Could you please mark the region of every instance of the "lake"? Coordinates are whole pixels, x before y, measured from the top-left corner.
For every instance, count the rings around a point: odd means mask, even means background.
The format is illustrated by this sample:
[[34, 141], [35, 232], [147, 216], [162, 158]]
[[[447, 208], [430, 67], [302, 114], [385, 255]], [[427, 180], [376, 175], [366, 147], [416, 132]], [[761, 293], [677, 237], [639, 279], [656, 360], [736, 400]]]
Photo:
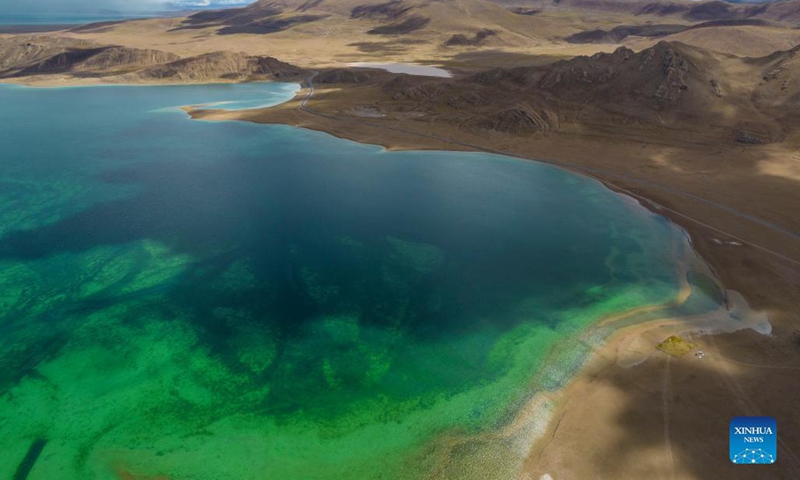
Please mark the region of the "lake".
[[[613, 327], [623, 324], [717, 309], [722, 298], [680, 228], [594, 180], [545, 164], [480, 153], [440, 152], [393, 152], [294, 127], [190, 120], [178, 106], [202, 104], [237, 107], [276, 104], [292, 97], [298, 85], [251, 84], [192, 86], [114, 86], [43, 89], [0, 85], [0, 388], [0, 478], [83, 480], [147, 478], [323, 480], [334, 479], [513, 478], [530, 444], [550, 416], [547, 404], [526, 417], [519, 412], [537, 393], [559, 390]], [[686, 303], [675, 302], [683, 279], [695, 288]], [[597, 321], [619, 314], [614, 325], [599, 327]]]
[[78, 14], [66, 13], [62, 14], [52, 13], [46, 14], [8, 14], [0, 15], [0, 25], [26, 25], [30, 26], [41, 25], [80, 25], [92, 23], [159, 17], [163, 15], [145, 13], [141, 14], [106, 13], [104, 14]]

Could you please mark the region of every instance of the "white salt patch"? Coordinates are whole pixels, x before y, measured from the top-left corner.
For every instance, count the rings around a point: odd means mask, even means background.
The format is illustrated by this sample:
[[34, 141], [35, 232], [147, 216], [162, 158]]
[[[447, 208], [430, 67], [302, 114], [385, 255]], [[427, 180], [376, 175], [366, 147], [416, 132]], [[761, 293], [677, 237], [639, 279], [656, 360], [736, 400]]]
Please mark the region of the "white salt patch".
[[383, 63], [361, 62], [348, 63], [348, 66], [359, 68], [368, 68], [381, 69], [393, 73], [398, 73], [421, 76], [425, 76], [451, 78], [452, 74], [448, 71], [444, 69], [430, 66], [404, 63]]

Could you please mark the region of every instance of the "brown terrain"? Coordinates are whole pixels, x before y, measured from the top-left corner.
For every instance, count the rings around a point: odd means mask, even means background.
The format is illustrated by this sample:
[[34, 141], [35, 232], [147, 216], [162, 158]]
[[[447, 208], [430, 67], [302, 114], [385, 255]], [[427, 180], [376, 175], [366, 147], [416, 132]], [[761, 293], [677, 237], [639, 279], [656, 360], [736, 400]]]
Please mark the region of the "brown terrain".
[[90, 41], [58, 37], [32, 36], [0, 37], [0, 78], [8, 81], [21, 80], [45, 83], [95, 83], [99, 82], [124, 83], [176, 82], [181, 83], [201, 83], [227, 81], [289, 80], [302, 78], [305, 73], [302, 69], [269, 57], [222, 51], [212, 52], [184, 58], [172, 53], [151, 49], [143, 49], [101, 44]]
[[[187, 109], [196, 118], [292, 124], [394, 149], [480, 150], [549, 162], [600, 179], [611, 188], [631, 196], [685, 228], [697, 250], [725, 287], [742, 294], [751, 308], [769, 315], [773, 334], [763, 335], [750, 330], [712, 335], [685, 322], [665, 321], [622, 329], [602, 347], [572, 384], [554, 397], [559, 406], [548, 430], [533, 448], [519, 479], [748, 479], [800, 479], [800, 418], [795, 411], [800, 395], [800, 151], [800, 0], [754, 5], [717, 2], [618, 0], [378, 0], [263, 0], [243, 9], [199, 13], [186, 18], [145, 20], [92, 25], [66, 31], [0, 36], [0, 76], [3, 80], [38, 85], [108, 82], [186, 82], [288, 80], [305, 82], [306, 88], [296, 100], [268, 109], [239, 112]], [[736, 415], [769, 415], [778, 418], [780, 444], [778, 464], [753, 469], [730, 465], [727, 456], [727, 423]], [[432, 63], [452, 70], [454, 78], [421, 77], [348, 67], [351, 61]], [[673, 358], [654, 347], [675, 332], [700, 345], [706, 356]], [[733, 301], [729, 307], [748, 309]]]

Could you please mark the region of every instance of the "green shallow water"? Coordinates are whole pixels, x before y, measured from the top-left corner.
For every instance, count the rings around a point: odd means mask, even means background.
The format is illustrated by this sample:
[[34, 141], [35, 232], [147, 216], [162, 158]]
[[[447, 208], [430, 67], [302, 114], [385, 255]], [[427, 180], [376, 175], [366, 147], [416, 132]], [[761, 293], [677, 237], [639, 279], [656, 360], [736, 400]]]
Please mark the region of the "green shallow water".
[[558, 389], [609, 331], [587, 328], [601, 319], [639, 307], [664, 304], [666, 308], [626, 318], [628, 323], [668, 314], [692, 314], [718, 308], [718, 293], [695, 271], [692, 280], [703, 284], [683, 306], [669, 306], [678, 293], [680, 267], [696, 260], [681, 230], [593, 180], [546, 165], [483, 154], [443, 152], [391, 152], [292, 127], [191, 121], [176, 106], [224, 102], [233, 108], [274, 103], [290, 97], [296, 85], [219, 85], [215, 86], [36, 89], [0, 86], [0, 339], [0, 479], [330, 479], [513, 478], [531, 439], [548, 415], [547, 406], [509, 435], [507, 427], [536, 392]]

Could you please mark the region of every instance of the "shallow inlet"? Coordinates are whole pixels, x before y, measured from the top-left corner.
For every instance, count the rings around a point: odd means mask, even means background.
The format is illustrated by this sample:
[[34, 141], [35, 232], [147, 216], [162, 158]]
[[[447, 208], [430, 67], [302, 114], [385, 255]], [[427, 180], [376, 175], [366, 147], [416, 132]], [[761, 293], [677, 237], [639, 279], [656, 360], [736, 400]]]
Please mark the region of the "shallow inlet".
[[546, 404], [530, 419], [517, 416], [537, 392], [558, 390], [599, 342], [618, 325], [717, 310], [722, 298], [676, 226], [594, 181], [551, 166], [493, 155], [450, 152], [391, 152], [292, 127], [189, 120], [176, 106], [261, 100], [266, 93], [292, 95], [286, 85], [247, 85], [38, 89], [0, 86], [0, 146], [0, 272], [0, 478], [104, 480], [136, 477], [265, 479], [422, 478], [512, 479], [534, 433], [549, 418]]
[[253, 90], [253, 97], [240, 100], [226, 100], [215, 102], [209, 102], [194, 107], [198, 110], [219, 109], [234, 111], [263, 108], [274, 106], [292, 99], [301, 88], [299, 84], [289, 83], [271, 84], [267, 87], [255, 82], [248, 84]]

